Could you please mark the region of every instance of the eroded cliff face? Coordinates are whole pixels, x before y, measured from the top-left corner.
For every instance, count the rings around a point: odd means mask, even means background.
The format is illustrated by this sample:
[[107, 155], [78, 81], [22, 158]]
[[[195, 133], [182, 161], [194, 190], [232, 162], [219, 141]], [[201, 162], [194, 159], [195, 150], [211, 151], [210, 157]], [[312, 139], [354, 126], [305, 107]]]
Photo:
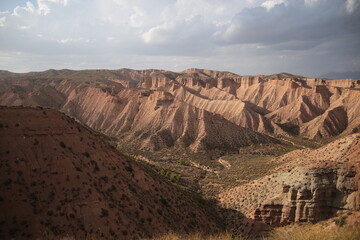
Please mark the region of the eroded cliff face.
[[[244, 134], [251, 131], [267, 136], [252, 138], [247, 143], [252, 144], [269, 142], [269, 136], [279, 135], [288, 136], [292, 134], [314, 139], [358, 132], [360, 128], [360, 105], [356, 103], [360, 96], [360, 91], [352, 90], [358, 87], [358, 81], [352, 80], [337, 81], [322, 79], [311, 79], [284, 73], [267, 76], [240, 76], [232, 73], [199, 69], [190, 69], [178, 73], [161, 70], [140, 70], [122, 69], [118, 70], [88, 70], [82, 71], [60, 70], [51, 70], [37, 73], [0, 75], [0, 105], [48, 106], [67, 113], [94, 129], [112, 137], [134, 139], [141, 136], [138, 140], [144, 148], [155, 149], [176, 145], [191, 146], [195, 149], [218, 148], [229, 146], [233, 149], [243, 146]], [[200, 134], [211, 135], [210, 131], [223, 125], [232, 132], [239, 132], [239, 139], [222, 137], [216, 144], [201, 143], [205, 138], [201, 135], [194, 135], [194, 131]], [[170, 123], [175, 119], [179, 119], [177, 127]], [[219, 131], [221, 136], [228, 133]], [[252, 133], [248, 136], [256, 136]]]
[[295, 222], [315, 222], [335, 216], [343, 211], [350, 210], [358, 210], [360, 206], [360, 134], [353, 134], [314, 150], [308, 149], [296, 150], [279, 157], [274, 158], [272, 162], [281, 164], [265, 177], [240, 186], [224, 190], [218, 196], [222, 206], [231, 209], [244, 213], [247, 217], [252, 218], [257, 221], [277, 226]]
[[340, 211], [347, 210], [355, 210], [359, 207], [357, 204], [359, 194], [355, 177], [357, 173], [354, 167], [348, 168], [333, 169], [325, 168], [313, 168], [305, 172], [304, 178], [300, 179], [298, 183], [293, 185], [284, 185], [282, 193], [275, 197], [264, 201], [254, 212], [254, 220], [273, 225], [284, 225], [295, 222], [315, 222], [333, 217]]

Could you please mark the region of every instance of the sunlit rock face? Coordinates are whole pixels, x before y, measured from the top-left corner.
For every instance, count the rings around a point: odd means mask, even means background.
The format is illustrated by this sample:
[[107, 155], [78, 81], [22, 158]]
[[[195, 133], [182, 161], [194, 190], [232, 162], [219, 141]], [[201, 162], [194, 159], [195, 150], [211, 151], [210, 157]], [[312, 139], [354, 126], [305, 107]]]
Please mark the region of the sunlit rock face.
[[293, 222], [315, 222], [333, 217], [339, 211], [346, 210], [353, 210], [357, 209], [357, 199], [359, 194], [355, 177], [357, 173], [354, 168], [326, 169], [328, 168], [314, 168], [304, 173], [305, 178], [299, 179], [299, 183], [291, 186], [285, 185], [281, 194], [274, 198], [264, 201], [259, 208], [255, 210], [254, 217], [256, 221], [261, 221], [273, 225], [284, 225]]

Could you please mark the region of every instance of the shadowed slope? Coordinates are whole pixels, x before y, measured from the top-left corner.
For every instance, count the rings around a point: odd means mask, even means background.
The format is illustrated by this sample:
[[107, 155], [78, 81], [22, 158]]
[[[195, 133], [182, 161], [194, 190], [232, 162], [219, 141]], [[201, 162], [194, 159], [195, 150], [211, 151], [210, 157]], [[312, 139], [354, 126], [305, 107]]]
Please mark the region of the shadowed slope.
[[[351, 79], [335, 80], [306, 78], [285, 73], [271, 75], [241, 76], [232, 73], [200, 69], [189, 69], [182, 72], [173, 72], [153, 69], [145, 70], [120, 69], [118, 70], [85, 70], [81, 71], [63, 70], [52, 70], [23, 74], [0, 72], [0, 105], [48, 106], [63, 111], [94, 129], [112, 137], [123, 138], [128, 135], [140, 135], [153, 134], [141, 139], [141, 144], [145, 146], [149, 140], [158, 138], [158, 125], [167, 125], [178, 107], [179, 114], [186, 107], [196, 114], [190, 114], [183, 118], [183, 124], [195, 120], [202, 111], [222, 117], [222, 123], [226, 125], [230, 123], [267, 135], [299, 135], [309, 138], [328, 137], [360, 131], [360, 106], [358, 102], [360, 81]], [[153, 144], [155, 149], [176, 145], [194, 145], [198, 136], [188, 137], [184, 144], [182, 136], [191, 136], [190, 129], [185, 128], [183, 133], [173, 135], [168, 139], [161, 139], [168, 144]], [[208, 146], [222, 149], [224, 145], [241, 147], [231, 138], [222, 138], [222, 144]], [[146, 129], [142, 120], [148, 116], [156, 117], [157, 121], [147, 121]], [[250, 144], [256, 144], [260, 141], [254, 141]]]
[[170, 231], [182, 233], [191, 232], [214, 232], [219, 230], [218, 216], [204, 205], [196, 200], [187, 192], [180, 190], [160, 177], [147, 167], [126, 159], [98, 137], [65, 115], [50, 109], [14, 108], [0, 108], [0, 117], [0, 239], [16, 238], [35, 239], [45, 234], [74, 236], [77, 240], [92, 237], [99, 239], [130, 239], [142, 237], [149, 237]]

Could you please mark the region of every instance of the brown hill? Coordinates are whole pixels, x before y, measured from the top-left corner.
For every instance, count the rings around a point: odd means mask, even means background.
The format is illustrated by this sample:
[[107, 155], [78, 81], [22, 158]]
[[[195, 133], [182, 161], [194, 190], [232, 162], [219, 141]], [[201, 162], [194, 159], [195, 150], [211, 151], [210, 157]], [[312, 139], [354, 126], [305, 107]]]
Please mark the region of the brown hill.
[[[74, 117], [90, 127], [107, 135], [126, 139], [126, 136], [141, 136], [139, 145], [156, 149], [176, 145], [190, 146], [194, 149], [218, 148], [222, 149], [227, 146], [238, 148], [245, 144], [241, 139], [247, 138], [246, 144], [266, 143], [273, 140], [267, 137], [250, 133], [248, 137], [243, 137], [248, 131], [233, 130], [239, 133], [239, 140], [233, 137], [225, 138], [226, 132], [219, 132], [221, 141], [201, 144], [198, 148], [200, 136], [193, 135], [195, 126], [206, 129], [206, 134], [213, 130], [215, 121], [218, 129], [221, 125], [229, 126], [233, 124], [246, 129], [268, 135], [299, 135], [310, 138], [330, 137], [360, 131], [360, 105], [357, 100], [360, 96], [359, 81], [347, 80], [311, 79], [286, 73], [263, 76], [240, 76], [232, 73], [200, 69], [189, 69], [178, 73], [162, 70], [141, 70], [122, 69], [118, 70], [85, 70], [81, 71], [63, 70], [50, 70], [43, 72], [20, 74], [5, 72], [0, 74], [0, 105], [48, 106], [62, 111]], [[175, 112], [179, 119], [176, 131], [170, 119], [174, 119]], [[207, 121], [198, 121], [204, 115]], [[234, 128], [241, 129], [233, 126], [226, 129]], [[202, 132], [197, 128], [196, 133]], [[211, 122], [213, 126], [206, 126]]]
[[[174, 83], [166, 78], [156, 78], [151, 80], [151, 84], [159, 84], [163, 79], [162, 88], [158, 85], [158, 89], [168, 88], [167, 90], [140, 90], [132, 88], [127, 88], [117, 80], [85, 83], [78, 80], [56, 80], [46, 84], [42, 82], [25, 80], [21, 83], [26, 86], [10, 85], [1, 96], [1, 102], [6, 105], [47, 106], [61, 110], [78, 119], [92, 128], [114, 137], [129, 136], [125, 139], [133, 140], [138, 137], [137, 141], [144, 148], [155, 150], [165, 147], [169, 147], [174, 145], [189, 146], [195, 150], [204, 150], [216, 148], [223, 150], [235, 150], [242, 146], [260, 143], [275, 142], [276, 140], [252, 131], [252, 129], [264, 129], [273, 127], [262, 116], [255, 112], [246, 104], [236, 99], [233, 105], [226, 100], [214, 101], [198, 93], [193, 93], [176, 82]], [[139, 82], [139, 86], [147, 86], [151, 89], [154, 87], [146, 83], [148, 77], [144, 77], [143, 81]], [[214, 138], [217, 133], [218, 139]], [[242, 117], [246, 121], [241, 121]]]
[[272, 159], [276, 163], [282, 163], [279, 167], [274, 169], [270, 175], [241, 186], [225, 190], [219, 195], [222, 206], [235, 209], [258, 221], [276, 225], [292, 222], [314, 222], [332, 217], [343, 211], [360, 209], [360, 201], [360, 134], [353, 134], [315, 150], [307, 149], [293, 151], [282, 156]]
[[26, 239], [49, 238], [54, 235], [69, 236], [78, 239], [135, 239], [143, 237], [149, 237], [170, 231], [182, 233], [197, 232], [215, 232], [220, 229], [219, 218], [213, 210], [192, 197], [190, 193], [181, 190], [169, 183], [146, 166], [128, 159], [116, 151], [92, 132], [80, 125], [74, 120], [54, 110], [39, 108], [2, 108], [0, 113], [0, 239]]
[[343, 135], [352, 133], [359, 132], [360, 128], [360, 105], [358, 100], [360, 96], [360, 91], [355, 91], [346, 89], [341, 91], [341, 95], [338, 97], [334, 96], [334, 99], [336, 99], [323, 114], [306, 123], [301, 126], [300, 131], [303, 135], [313, 138], [336, 136], [343, 133]]

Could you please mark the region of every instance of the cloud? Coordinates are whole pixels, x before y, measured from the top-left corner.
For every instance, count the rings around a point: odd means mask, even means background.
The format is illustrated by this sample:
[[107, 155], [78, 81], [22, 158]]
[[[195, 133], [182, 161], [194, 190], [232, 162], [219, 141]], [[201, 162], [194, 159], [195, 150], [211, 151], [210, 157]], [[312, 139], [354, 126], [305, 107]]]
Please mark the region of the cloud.
[[90, 39], [76, 38], [77, 39], [71, 38], [64, 38], [66, 39], [55, 40], [58, 42], [63, 44], [74, 43], [82, 42], [85, 43], [90, 43], [91, 41]]
[[133, 8], [133, 12], [130, 17], [130, 25], [134, 27], [142, 27], [144, 24], [145, 19], [146, 15], [146, 13], [138, 7], [136, 6], [134, 7]]
[[270, 10], [277, 5], [282, 4], [284, 4], [285, 0], [268, 0], [264, 2], [260, 5], [263, 7], [267, 9], [268, 10]]
[[0, 68], [39, 70], [52, 67], [61, 68], [65, 67], [76, 68], [106, 67], [166, 68], [177, 70], [189, 67], [213, 68], [246, 73], [267, 73], [300, 69], [304, 72], [325, 71], [340, 65], [343, 69], [338, 71], [347, 71], [359, 66], [359, 43], [355, 40], [360, 39], [360, 27], [359, 0], [248, 0], [244, 1], [232, 0], [132, 0], [32, 0], [0, 14], [0, 57], [4, 55]]
[[21, 16], [25, 13], [36, 13], [40, 15], [48, 15], [51, 11], [51, 5], [54, 4], [59, 4], [65, 6], [69, 5], [68, 4], [68, 0], [38, 0], [36, 1], [37, 7], [37, 9], [32, 2], [28, 1], [26, 2], [26, 6], [24, 7], [18, 6], [14, 9], [13, 14], [15, 16]]
[[44, 15], [46, 15], [50, 13], [51, 11], [51, 4], [56, 3], [54, 4], [59, 4], [65, 6], [67, 6], [69, 0], [37, 0], [38, 9], [38, 13]]
[[34, 13], [35, 11], [35, 9], [34, 5], [30, 2], [26, 2], [26, 7], [17, 6], [14, 10], [12, 15], [17, 17], [21, 16], [25, 13]]
[[281, 42], [284, 49], [305, 49], [302, 47], [312, 48], [324, 41], [337, 37], [343, 34], [351, 34], [359, 32], [359, 14], [349, 14], [347, 8], [349, 2], [337, 0], [331, 1], [312, 0], [300, 1], [283, 1], [271, 0], [263, 3], [261, 7], [244, 10], [236, 15], [229, 26], [224, 33], [224, 39], [230, 43], [259, 43], [269, 46], [276, 45], [277, 49], [281, 48]]
[[7, 17], [3, 16], [1, 17], [0, 18], [0, 27], [5, 27], [6, 25], [6, 18]]
[[352, 13], [357, 9], [358, 9], [360, 4], [360, 0], [347, 0], [346, 3], [346, 9], [348, 13]]
[[163, 24], [153, 27], [142, 35], [144, 42], [148, 44], [164, 44], [179, 43], [190, 44], [196, 42], [200, 38], [208, 37], [213, 32], [210, 30], [211, 26], [209, 24], [207, 27], [201, 16], [196, 16], [191, 18], [176, 22], [175, 21], [167, 22]]
[[305, 0], [305, 5], [311, 7], [318, 3], [319, 2], [324, 0]]

